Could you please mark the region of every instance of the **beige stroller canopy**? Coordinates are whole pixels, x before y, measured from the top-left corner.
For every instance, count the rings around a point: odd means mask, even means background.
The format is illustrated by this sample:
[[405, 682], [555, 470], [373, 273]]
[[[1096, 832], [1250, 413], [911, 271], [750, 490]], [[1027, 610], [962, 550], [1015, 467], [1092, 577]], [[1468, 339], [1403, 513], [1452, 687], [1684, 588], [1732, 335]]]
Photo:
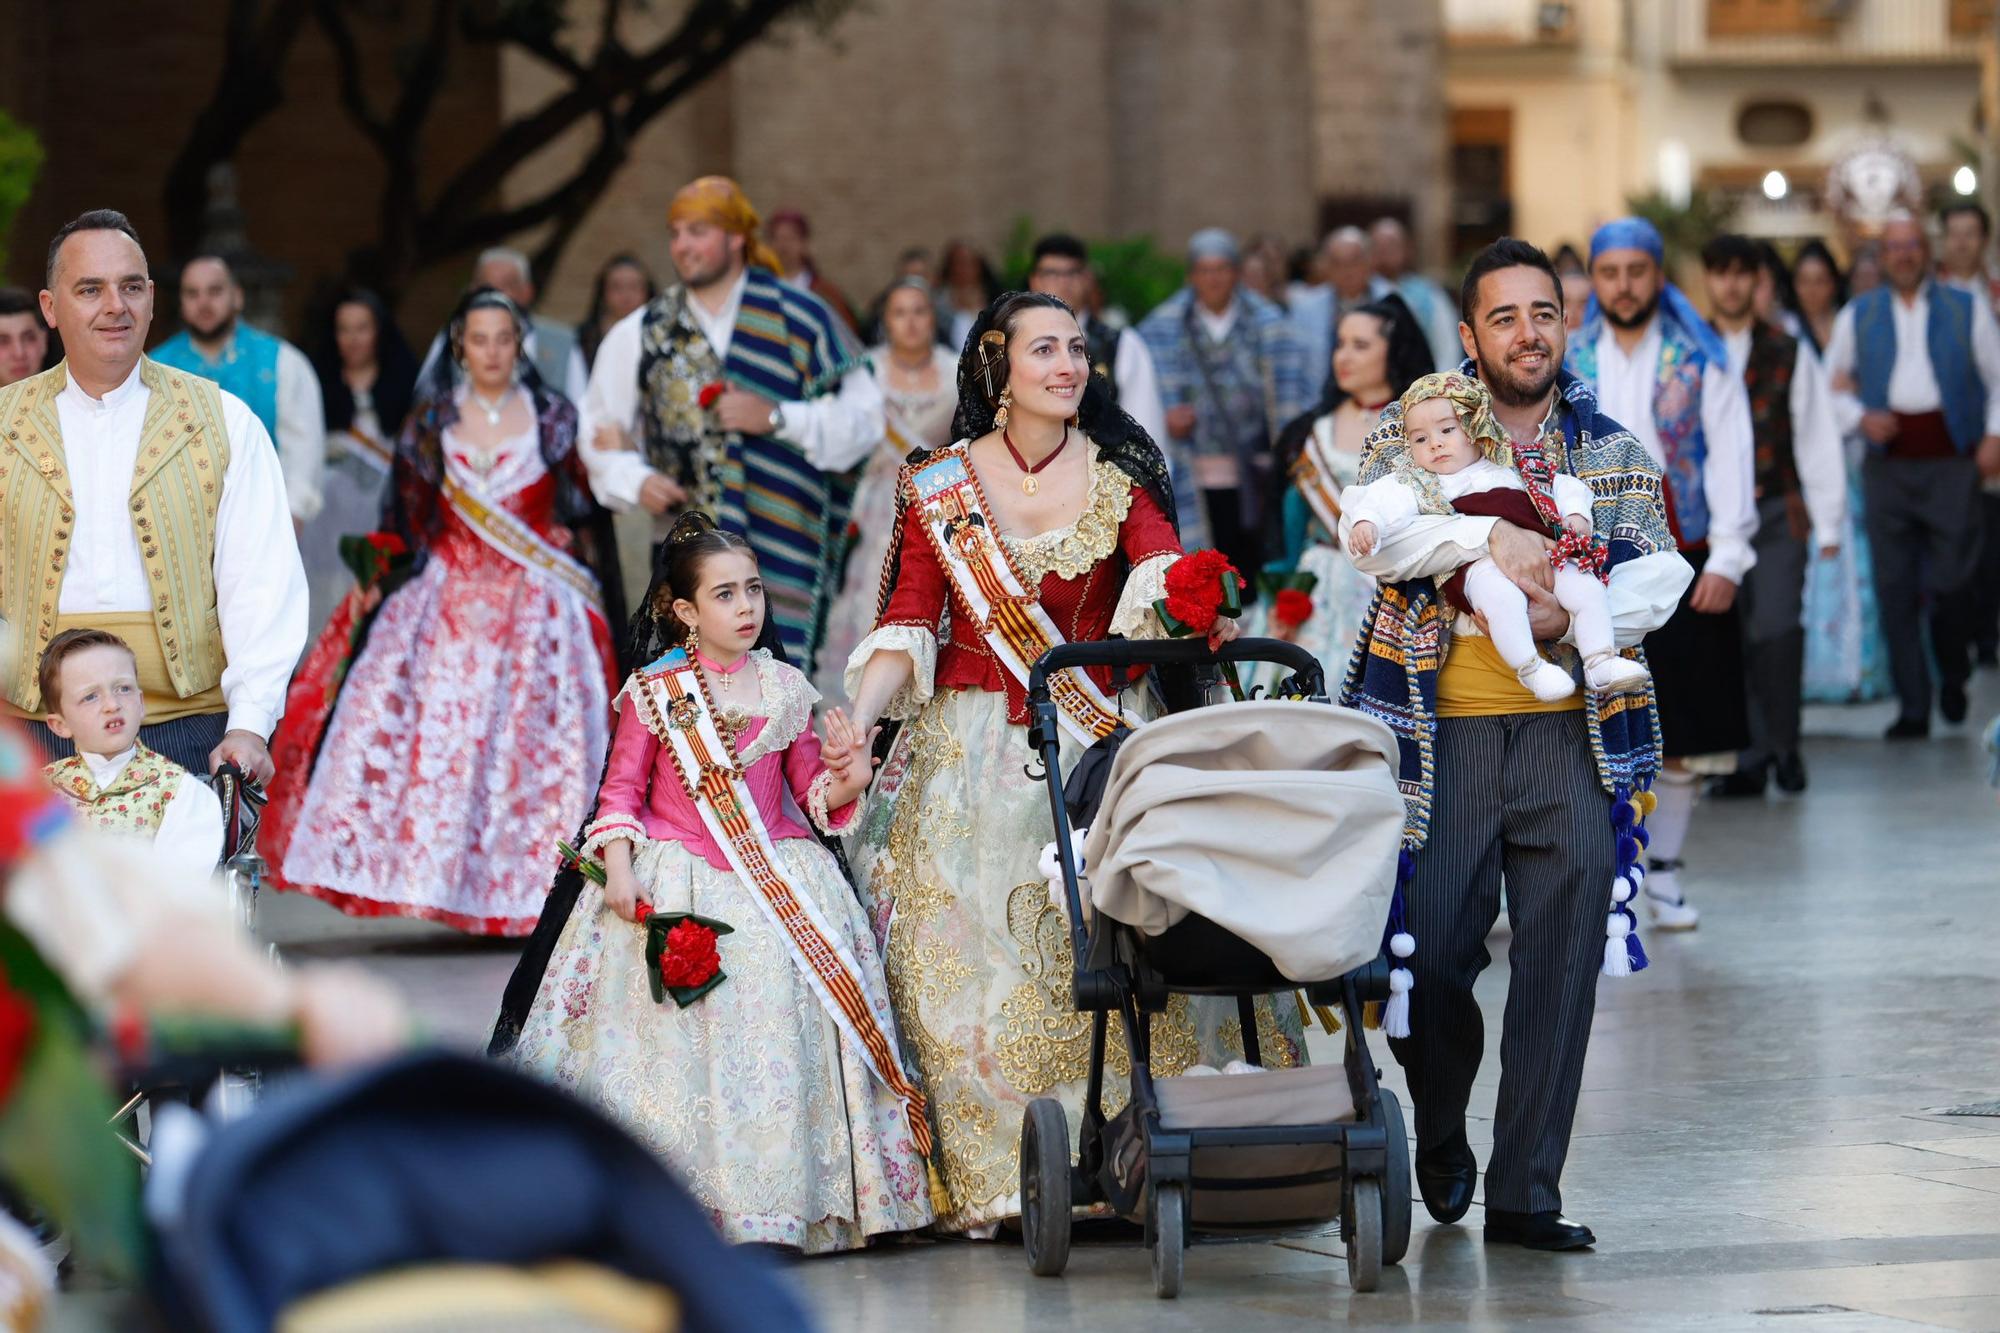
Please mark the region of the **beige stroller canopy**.
[[1118, 752], [1084, 850], [1092, 908], [1149, 935], [1160, 935], [1193, 911], [1266, 953], [1284, 976], [1301, 984], [1334, 979], [1376, 957], [1391, 902], [1405, 812], [1395, 779], [1397, 745], [1387, 726], [1361, 713], [1321, 703], [1256, 701], [1198, 709], [1152, 721], [1134, 732]]

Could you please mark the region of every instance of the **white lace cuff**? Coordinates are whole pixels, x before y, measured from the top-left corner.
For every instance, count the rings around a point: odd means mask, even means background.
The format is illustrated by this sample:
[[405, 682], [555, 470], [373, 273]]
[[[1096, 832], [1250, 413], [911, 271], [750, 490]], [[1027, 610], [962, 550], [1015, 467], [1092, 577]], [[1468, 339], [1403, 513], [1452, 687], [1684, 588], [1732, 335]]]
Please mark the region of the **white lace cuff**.
[[643, 825], [635, 815], [613, 814], [600, 817], [585, 828], [585, 842], [580, 850], [581, 857], [604, 864], [603, 849], [609, 843], [623, 839], [632, 842], [634, 854], [646, 846], [649, 841]]
[[1161, 639], [1169, 637], [1154, 608], [1154, 603], [1166, 598], [1165, 580], [1167, 571], [1182, 557], [1177, 553], [1168, 552], [1143, 560], [1130, 571], [1110, 624], [1109, 633], [1129, 639]]
[[821, 831], [829, 835], [843, 833], [851, 827], [862, 803], [858, 800], [851, 800], [841, 808], [842, 814], [837, 818], [828, 811], [827, 802], [834, 775], [831, 770], [824, 770], [809, 785], [807, 796], [807, 812], [813, 823]]
[[883, 710], [882, 717], [897, 720], [912, 719], [934, 693], [938, 646], [936, 635], [932, 630], [921, 626], [892, 624], [880, 627], [865, 637], [848, 658], [842, 683], [850, 700], [858, 694], [863, 670], [877, 651], [900, 651], [908, 654], [915, 668], [909, 682], [893, 695]]

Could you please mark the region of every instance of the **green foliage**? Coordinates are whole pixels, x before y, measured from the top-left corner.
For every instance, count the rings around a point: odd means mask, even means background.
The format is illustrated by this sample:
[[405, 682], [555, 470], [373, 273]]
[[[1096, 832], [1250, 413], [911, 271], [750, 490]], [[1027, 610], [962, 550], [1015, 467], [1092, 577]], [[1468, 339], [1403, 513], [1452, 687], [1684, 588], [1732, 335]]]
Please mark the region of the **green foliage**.
[[[1178, 290], [1185, 279], [1182, 259], [1160, 249], [1150, 234], [1119, 238], [1084, 238], [1107, 308], [1121, 309], [1135, 322]], [[1032, 260], [1032, 247], [1043, 232], [1028, 215], [1019, 215], [1012, 225], [1000, 269], [1003, 285], [1010, 289], [1025, 289]]]
[[1665, 269], [1673, 275], [1685, 264], [1694, 262], [1705, 242], [1729, 228], [1733, 219], [1733, 210], [1714, 191], [1695, 189], [1685, 205], [1675, 205], [1657, 192], [1627, 198], [1627, 205], [1634, 215], [1652, 222], [1661, 234], [1665, 251]]
[[29, 197], [44, 157], [44, 151], [34, 131], [16, 120], [4, 110], [0, 110], [0, 273], [7, 268], [7, 241], [14, 219]]

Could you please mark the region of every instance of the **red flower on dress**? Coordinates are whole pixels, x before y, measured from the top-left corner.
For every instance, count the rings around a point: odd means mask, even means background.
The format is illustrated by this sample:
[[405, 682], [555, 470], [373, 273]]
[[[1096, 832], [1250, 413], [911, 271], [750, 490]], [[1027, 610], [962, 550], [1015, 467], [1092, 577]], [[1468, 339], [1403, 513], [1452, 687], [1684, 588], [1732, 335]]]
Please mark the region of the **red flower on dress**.
[[1313, 606], [1310, 594], [1295, 588], [1286, 588], [1278, 591], [1275, 597], [1272, 614], [1275, 622], [1295, 628], [1304, 625], [1313, 615]]
[[700, 407], [705, 410], [712, 409], [719, 398], [726, 390], [726, 385], [721, 381], [707, 383], [699, 390], [698, 399]]
[[4, 1106], [18, 1081], [37, 1030], [35, 1010], [27, 998], [7, 984], [4, 973], [0, 973], [0, 1106]]
[[720, 969], [716, 932], [692, 920], [684, 920], [668, 932], [660, 964], [662, 979], [669, 988], [698, 987], [709, 981]]

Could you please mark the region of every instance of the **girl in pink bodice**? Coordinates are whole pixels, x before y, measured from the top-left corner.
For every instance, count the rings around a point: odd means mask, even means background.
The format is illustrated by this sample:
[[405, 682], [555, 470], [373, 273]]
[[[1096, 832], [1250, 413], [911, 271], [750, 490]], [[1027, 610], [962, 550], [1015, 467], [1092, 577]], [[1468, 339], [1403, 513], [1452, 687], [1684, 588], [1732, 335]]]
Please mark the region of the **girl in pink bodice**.
[[[671, 533], [641, 616], [653, 616], [667, 650], [627, 679], [596, 813], [585, 827], [582, 856], [603, 866], [604, 886], [584, 883], [552, 949], [513, 1052], [519, 1062], [601, 1103], [679, 1170], [729, 1239], [782, 1244], [811, 1253], [860, 1247], [873, 1235], [919, 1227], [932, 1219], [919, 1136], [929, 1129], [899, 1063], [887, 988], [867, 920], [835, 856], [813, 836], [846, 828], [869, 777], [868, 737], [831, 712], [826, 751], [810, 726], [817, 694], [803, 674], [757, 643], [765, 628], [764, 590], [748, 543], [691, 513]], [[655, 998], [644, 923], [654, 913], [727, 924], [714, 943], [725, 980], [686, 1006]]]

